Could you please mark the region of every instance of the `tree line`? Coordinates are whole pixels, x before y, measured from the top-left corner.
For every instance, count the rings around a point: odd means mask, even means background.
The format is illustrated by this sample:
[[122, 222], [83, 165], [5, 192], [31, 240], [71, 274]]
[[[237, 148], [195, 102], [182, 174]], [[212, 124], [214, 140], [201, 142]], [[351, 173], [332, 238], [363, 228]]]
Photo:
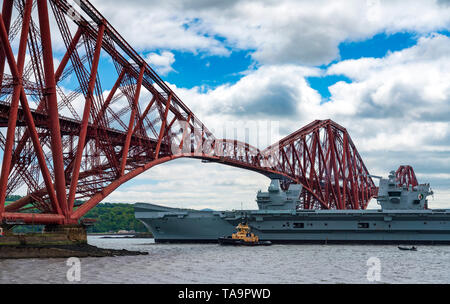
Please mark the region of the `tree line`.
[[89, 227], [89, 232], [97, 233], [108, 232], [116, 232], [120, 230], [133, 230], [137, 232], [146, 232], [147, 230], [143, 224], [134, 218], [134, 204], [118, 203], [100, 203], [88, 212], [83, 218], [95, 219], [96, 221], [92, 227]]
[[[94, 219], [95, 221], [94, 225], [88, 228], [88, 232], [95, 233], [99, 233], [116, 232], [120, 230], [133, 230], [137, 232], [147, 232], [147, 230], [143, 224], [134, 218], [134, 204], [118, 203], [99, 203], [86, 214], [83, 218]], [[41, 231], [44, 226], [38, 225], [33, 226], [29, 225], [24, 226], [15, 226], [14, 231], [18, 233], [33, 232]], [[9, 195], [6, 199], [7, 204], [8, 203], [15, 201], [22, 197], [19, 195]], [[33, 212], [31, 210], [27, 212]]]

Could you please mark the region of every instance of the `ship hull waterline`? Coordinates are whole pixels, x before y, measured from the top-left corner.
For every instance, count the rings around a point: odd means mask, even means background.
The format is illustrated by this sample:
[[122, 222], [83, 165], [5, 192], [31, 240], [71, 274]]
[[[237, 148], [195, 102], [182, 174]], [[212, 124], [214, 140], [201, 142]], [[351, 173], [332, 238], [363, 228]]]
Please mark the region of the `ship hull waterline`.
[[219, 238], [232, 234], [237, 224], [245, 217], [254, 233], [258, 236], [261, 241], [269, 241], [273, 243], [324, 244], [450, 244], [450, 209], [430, 210], [302, 210], [297, 211], [277, 210], [203, 211], [165, 207], [152, 204], [138, 203], [135, 207], [135, 217], [143, 223], [153, 234], [156, 242], [161, 243], [217, 243]]

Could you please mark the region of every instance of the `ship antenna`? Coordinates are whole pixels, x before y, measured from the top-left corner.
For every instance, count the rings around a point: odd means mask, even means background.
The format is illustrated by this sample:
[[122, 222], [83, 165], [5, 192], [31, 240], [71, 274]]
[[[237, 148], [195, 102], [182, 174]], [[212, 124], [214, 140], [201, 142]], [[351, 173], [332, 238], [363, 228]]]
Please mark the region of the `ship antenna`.
[[244, 215], [243, 208], [243, 203], [241, 200], [241, 220], [243, 223], [247, 223], [247, 214]]

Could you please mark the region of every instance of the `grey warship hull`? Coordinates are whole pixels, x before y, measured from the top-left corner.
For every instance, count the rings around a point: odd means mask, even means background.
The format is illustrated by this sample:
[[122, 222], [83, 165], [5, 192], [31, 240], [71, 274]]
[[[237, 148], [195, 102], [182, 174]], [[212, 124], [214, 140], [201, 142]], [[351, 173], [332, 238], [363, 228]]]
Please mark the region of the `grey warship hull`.
[[164, 207], [152, 204], [138, 203], [135, 207], [135, 216], [153, 233], [156, 242], [217, 242], [218, 238], [232, 234], [236, 225], [245, 217], [255, 234], [259, 236], [260, 240], [275, 243], [376, 243], [385, 244], [389, 243], [414, 244], [450, 244], [450, 209], [430, 210], [301, 210], [294, 211], [284, 210], [250, 210], [228, 211], [202, 211]]
[[157, 242], [217, 242], [218, 238], [230, 235], [234, 232], [234, 227], [244, 219], [261, 241], [269, 241], [275, 243], [391, 243], [414, 244], [418, 243], [439, 244], [450, 244], [450, 209], [429, 209], [426, 197], [432, 194], [429, 184], [411, 185], [401, 185], [397, 182], [393, 171], [387, 179], [381, 179], [377, 199], [381, 206], [379, 210], [308, 210], [296, 208], [301, 204], [299, 197], [302, 190], [302, 185], [291, 184], [287, 190], [282, 190], [279, 180], [273, 178], [267, 192], [257, 192], [258, 210], [206, 211], [172, 208], [143, 203], [135, 204], [135, 217], [144, 223], [153, 234]]

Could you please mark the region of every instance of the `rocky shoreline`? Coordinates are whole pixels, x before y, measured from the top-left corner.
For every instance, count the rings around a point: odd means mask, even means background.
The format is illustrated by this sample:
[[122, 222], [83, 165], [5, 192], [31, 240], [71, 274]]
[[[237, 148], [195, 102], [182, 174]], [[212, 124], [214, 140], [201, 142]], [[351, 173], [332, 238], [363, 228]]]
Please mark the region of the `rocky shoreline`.
[[0, 259], [13, 259], [36, 258], [50, 258], [89, 257], [102, 257], [125, 256], [148, 255], [148, 252], [135, 251], [131, 251], [124, 249], [121, 250], [100, 248], [89, 244], [74, 244], [72, 245], [38, 245], [40, 246], [32, 245], [6, 245], [0, 246]]

